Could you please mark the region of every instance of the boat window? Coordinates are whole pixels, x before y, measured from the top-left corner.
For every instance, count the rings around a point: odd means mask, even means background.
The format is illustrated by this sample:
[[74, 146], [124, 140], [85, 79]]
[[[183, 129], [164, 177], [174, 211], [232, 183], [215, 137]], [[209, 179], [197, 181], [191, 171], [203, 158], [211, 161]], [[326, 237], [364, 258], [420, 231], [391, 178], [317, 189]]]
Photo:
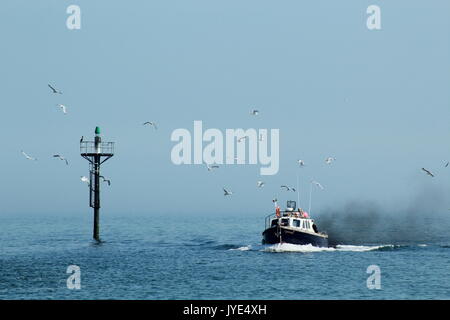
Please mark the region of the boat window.
[[281, 224], [283, 226], [289, 226], [289, 219], [282, 219]]
[[307, 229], [306, 228], [306, 222], [307, 221], [303, 220], [303, 228]]
[[296, 227], [300, 227], [300, 220], [296, 219], [294, 219], [293, 222], [293, 226]]
[[296, 202], [294, 201], [287, 201], [287, 208], [292, 209], [293, 212], [296, 208]]
[[271, 226], [275, 226], [278, 225], [278, 219], [273, 219], [271, 225]]

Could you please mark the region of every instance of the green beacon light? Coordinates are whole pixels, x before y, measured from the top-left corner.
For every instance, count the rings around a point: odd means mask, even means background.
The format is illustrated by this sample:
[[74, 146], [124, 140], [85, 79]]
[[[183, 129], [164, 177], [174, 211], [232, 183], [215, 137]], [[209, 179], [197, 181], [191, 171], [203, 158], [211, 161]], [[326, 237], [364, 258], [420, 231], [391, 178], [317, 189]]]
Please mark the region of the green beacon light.
[[100, 128], [97, 126], [95, 129], [95, 134], [98, 135], [100, 134]]

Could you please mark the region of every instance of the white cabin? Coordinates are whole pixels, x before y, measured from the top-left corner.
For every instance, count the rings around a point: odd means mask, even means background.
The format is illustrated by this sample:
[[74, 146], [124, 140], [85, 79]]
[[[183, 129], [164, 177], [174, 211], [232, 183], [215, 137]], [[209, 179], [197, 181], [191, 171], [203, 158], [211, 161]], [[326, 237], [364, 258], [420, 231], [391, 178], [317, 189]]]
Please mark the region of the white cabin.
[[279, 224], [280, 226], [285, 227], [291, 228], [295, 230], [304, 231], [314, 233], [318, 233], [317, 227], [314, 224], [314, 220], [309, 218], [305, 218], [299, 217], [292, 213], [288, 215], [284, 214], [283, 216], [279, 217], [273, 218], [271, 222], [271, 227], [276, 226]]

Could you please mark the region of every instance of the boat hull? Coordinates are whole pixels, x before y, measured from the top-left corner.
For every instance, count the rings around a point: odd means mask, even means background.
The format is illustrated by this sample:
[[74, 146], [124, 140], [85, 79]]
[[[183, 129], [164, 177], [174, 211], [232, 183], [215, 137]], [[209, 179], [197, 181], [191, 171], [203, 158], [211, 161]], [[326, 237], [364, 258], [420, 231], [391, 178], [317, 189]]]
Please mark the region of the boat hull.
[[[300, 245], [306, 245], [310, 244], [314, 246], [321, 247], [328, 247], [328, 237], [320, 234], [313, 234], [290, 229], [281, 227], [281, 229], [275, 226], [265, 230], [262, 234], [263, 236], [262, 244], [267, 244], [288, 243]], [[279, 232], [281, 232], [281, 238], [279, 233]]]

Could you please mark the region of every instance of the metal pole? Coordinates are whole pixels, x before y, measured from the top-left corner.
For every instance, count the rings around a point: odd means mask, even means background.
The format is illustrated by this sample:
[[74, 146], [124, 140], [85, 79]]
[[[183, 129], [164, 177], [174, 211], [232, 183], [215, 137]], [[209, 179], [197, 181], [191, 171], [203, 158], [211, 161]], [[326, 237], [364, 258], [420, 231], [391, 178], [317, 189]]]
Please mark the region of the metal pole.
[[[99, 218], [100, 204], [100, 165], [101, 155], [95, 155], [94, 158], [94, 218], [93, 237], [96, 241], [100, 241], [99, 228], [99, 224], [100, 216]], [[95, 138], [95, 148], [98, 153], [101, 142], [101, 138], [97, 135]]]
[[83, 137], [80, 141], [80, 152], [82, 157], [89, 161], [90, 165], [89, 192], [90, 190], [89, 201], [89, 206], [94, 209], [93, 238], [100, 243], [100, 207], [101, 209], [100, 200], [100, 180], [102, 178], [100, 171], [101, 164], [111, 158], [114, 154], [114, 143], [112, 142], [103, 143], [100, 134], [100, 127], [95, 127], [95, 138], [94, 142], [90, 141], [83, 141]]
[[311, 214], [311, 207], [312, 191], [312, 181], [310, 184], [310, 189], [309, 204], [309, 208], [308, 212], [310, 216]]

